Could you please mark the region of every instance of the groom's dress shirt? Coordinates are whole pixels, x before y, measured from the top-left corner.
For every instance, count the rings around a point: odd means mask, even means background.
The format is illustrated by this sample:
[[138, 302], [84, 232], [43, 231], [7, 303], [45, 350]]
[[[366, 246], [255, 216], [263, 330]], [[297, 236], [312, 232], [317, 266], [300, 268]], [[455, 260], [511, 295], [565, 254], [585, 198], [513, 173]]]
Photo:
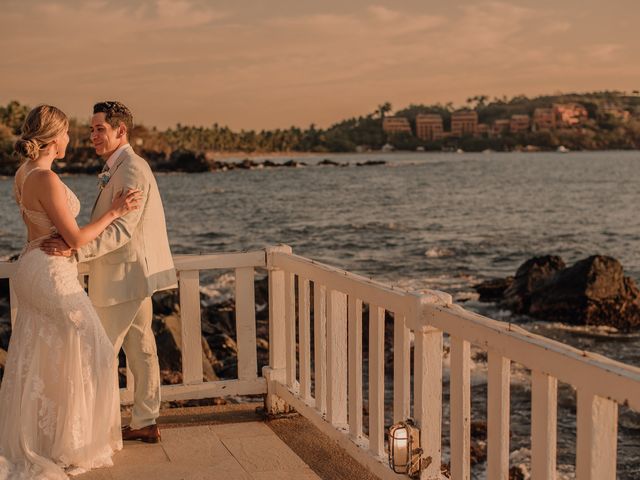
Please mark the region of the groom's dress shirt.
[[106, 162], [104, 170], [107, 171], [111, 169], [114, 165], [118, 159], [121, 153], [128, 147], [130, 147], [128, 143], [121, 146], [112, 153]]

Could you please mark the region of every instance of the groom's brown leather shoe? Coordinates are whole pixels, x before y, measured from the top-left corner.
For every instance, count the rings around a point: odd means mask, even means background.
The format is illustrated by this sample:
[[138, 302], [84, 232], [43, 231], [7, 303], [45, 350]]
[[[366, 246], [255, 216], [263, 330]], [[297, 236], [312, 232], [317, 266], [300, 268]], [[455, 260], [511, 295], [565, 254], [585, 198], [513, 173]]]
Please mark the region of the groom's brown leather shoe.
[[159, 427], [155, 424], [137, 429], [132, 429], [128, 426], [122, 427], [122, 440], [139, 440], [148, 443], [157, 443], [161, 440], [161, 436]]

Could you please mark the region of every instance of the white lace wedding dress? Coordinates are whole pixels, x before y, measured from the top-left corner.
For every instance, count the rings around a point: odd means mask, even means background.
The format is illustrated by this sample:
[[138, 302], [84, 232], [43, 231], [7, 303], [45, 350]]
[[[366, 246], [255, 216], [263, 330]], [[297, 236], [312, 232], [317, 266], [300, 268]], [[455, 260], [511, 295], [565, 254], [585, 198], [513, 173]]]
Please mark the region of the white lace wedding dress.
[[[111, 455], [122, 447], [118, 390], [116, 380], [115, 353], [94, 309], [78, 280], [77, 264], [73, 258], [46, 255], [38, 247], [41, 241], [56, 231], [45, 212], [26, 209], [23, 205], [21, 191], [32, 170], [24, 176], [19, 189], [16, 184], [16, 196], [25, 222], [30, 230], [42, 231], [49, 229], [49, 234], [28, 242], [17, 263], [17, 272], [10, 280], [18, 298], [18, 313], [9, 344], [7, 360], [0, 390], [0, 480], [44, 480], [63, 479], [93, 468], [112, 465]], [[68, 206], [75, 217], [81, 207], [77, 198], [66, 185]]]

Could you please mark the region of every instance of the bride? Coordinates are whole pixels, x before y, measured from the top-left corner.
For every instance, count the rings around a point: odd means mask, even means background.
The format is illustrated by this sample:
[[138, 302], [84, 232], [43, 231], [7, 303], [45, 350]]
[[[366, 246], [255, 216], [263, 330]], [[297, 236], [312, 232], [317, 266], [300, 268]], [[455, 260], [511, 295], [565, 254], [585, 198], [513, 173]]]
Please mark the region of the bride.
[[17, 202], [28, 233], [28, 240], [17, 263], [17, 268], [10, 280], [18, 298], [19, 307], [8, 350], [8, 355], [0, 391], [0, 479], [63, 479], [93, 468], [112, 465], [112, 453], [122, 448], [119, 403], [114, 350], [88, 298], [78, 280], [77, 264], [73, 257], [49, 256], [37, 248], [44, 239], [58, 234], [73, 248], [78, 248], [94, 239], [114, 220], [137, 208], [141, 192], [134, 190], [119, 194], [106, 215], [83, 227], [78, 227], [75, 219], [80, 209], [79, 200], [51, 169], [52, 161], [64, 157], [68, 141], [68, 120], [63, 112], [53, 106], [41, 105], [28, 114], [15, 150], [28, 160], [16, 171], [14, 188]]

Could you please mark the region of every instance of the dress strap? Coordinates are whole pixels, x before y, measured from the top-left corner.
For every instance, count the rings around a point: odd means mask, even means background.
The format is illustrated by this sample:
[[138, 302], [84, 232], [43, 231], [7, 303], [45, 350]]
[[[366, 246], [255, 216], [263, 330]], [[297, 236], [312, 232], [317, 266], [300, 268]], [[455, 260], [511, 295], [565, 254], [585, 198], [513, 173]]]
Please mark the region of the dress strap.
[[19, 198], [18, 197], [18, 202], [21, 208], [24, 208], [22, 203], [24, 186], [28, 177], [35, 171], [38, 170], [45, 170], [44, 168], [40, 167], [34, 167], [26, 173], [21, 182], [20, 187], [17, 191]]
[[34, 167], [26, 173], [22, 180], [20, 189], [21, 197], [22, 199], [22, 192], [27, 179], [34, 171], [39, 170], [44, 170], [44, 168], [40, 167]]

